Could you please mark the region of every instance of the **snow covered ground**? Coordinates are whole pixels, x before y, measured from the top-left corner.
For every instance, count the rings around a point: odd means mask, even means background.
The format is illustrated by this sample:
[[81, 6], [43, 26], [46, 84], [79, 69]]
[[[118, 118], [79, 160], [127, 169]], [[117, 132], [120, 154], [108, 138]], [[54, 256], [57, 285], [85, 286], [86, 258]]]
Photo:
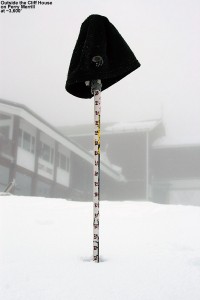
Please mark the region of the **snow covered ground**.
[[144, 202], [101, 202], [100, 213], [100, 243], [101, 261], [98, 265], [91, 261], [92, 249], [92, 203], [84, 203], [67, 201], [62, 199], [53, 199], [7, 196], [0, 196], [0, 299], [5, 300], [157, 300], [200, 300], [200, 207], [167, 205]]

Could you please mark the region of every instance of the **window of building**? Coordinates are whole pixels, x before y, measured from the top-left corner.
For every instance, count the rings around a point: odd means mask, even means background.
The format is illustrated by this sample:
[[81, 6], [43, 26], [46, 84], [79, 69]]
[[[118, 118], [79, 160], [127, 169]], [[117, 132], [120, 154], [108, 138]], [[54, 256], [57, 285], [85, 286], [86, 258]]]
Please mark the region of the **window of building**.
[[54, 160], [54, 149], [52, 148], [48, 145], [42, 142], [40, 142], [40, 157], [44, 160], [52, 164], [53, 164]]
[[19, 147], [22, 147], [22, 130], [20, 129], [19, 131], [18, 144]]
[[31, 144], [31, 152], [34, 153], [35, 153], [35, 137], [32, 136], [31, 139], [32, 137]]
[[20, 129], [19, 131], [18, 146], [29, 152], [34, 153], [35, 153], [35, 137], [34, 137], [27, 132]]
[[8, 126], [0, 126], [0, 134], [7, 138], [9, 138], [10, 127]]
[[64, 170], [69, 171], [69, 158], [65, 155], [61, 153], [58, 153], [58, 167]]
[[23, 135], [23, 149], [24, 149], [30, 152], [31, 148], [31, 138], [30, 134], [29, 134], [26, 132], [24, 132]]
[[66, 156], [60, 153], [59, 154], [59, 167], [62, 169], [66, 170], [66, 160], [67, 162]]
[[0, 113], [0, 136], [2, 136], [6, 138], [9, 138], [10, 130], [11, 121], [11, 117], [8, 115], [7, 115]]

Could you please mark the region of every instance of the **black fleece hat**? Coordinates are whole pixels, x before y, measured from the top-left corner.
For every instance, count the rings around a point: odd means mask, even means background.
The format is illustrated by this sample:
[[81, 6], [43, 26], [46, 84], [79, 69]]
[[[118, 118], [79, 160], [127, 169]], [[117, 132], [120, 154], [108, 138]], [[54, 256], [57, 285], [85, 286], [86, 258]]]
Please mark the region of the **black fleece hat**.
[[71, 94], [80, 98], [91, 98], [92, 96], [90, 87], [85, 85], [85, 81], [89, 81], [97, 79], [101, 79], [102, 85], [102, 90], [104, 90], [118, 81], [139, 67], [140, 67], [140, 64], [131, 50], [125, 41], [114, 26], [109, 21], [106, 17], [98, 15], [90, 15], [81, 25], [80, 33], [73, 52], [70, 64], [65, 89]]

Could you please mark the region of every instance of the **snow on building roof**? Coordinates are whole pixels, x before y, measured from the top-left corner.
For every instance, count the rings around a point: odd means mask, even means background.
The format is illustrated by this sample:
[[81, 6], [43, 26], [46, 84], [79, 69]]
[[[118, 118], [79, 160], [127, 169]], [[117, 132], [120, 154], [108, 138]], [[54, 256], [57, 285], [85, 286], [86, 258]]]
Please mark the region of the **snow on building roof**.
[[106, 128], [105, 129], [105, 133], [113, 133], [132, 132], [145, 132], [153, 130], [160, 122], [160, 120], [150, 120], [146, 121], [141, 121], [128, 123], [126, 122], [120, 122]]
[[152, 146], [154, 149], [167, 148], [176, 148], [185, 147], [189, 147], [194, 146], [192, 147], [200, 146], [200, 136], [192, 136], [186, 137], [186, 136], [184, 137], [163, 137], [155, 141]]
[[[138, 132], [143, 132], [150, 131], [155, 128], [155, 127], [161, 123], [161, 119], [157, 120], [149, 120], [145, 121], [129, 122], [109, 123], [101, 123], [101, 135], [115, 133]], [[91, 136], [93, 133], [93, 124], [81, 124], [83, 125], [70, 126], [60, 127], [59, 130], [61, 133], [68, 137], [70, 137]]]

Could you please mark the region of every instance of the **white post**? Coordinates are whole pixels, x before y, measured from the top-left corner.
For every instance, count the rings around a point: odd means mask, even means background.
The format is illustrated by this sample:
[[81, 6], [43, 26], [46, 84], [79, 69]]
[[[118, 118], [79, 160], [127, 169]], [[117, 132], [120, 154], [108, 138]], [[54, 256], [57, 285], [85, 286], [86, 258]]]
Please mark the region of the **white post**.
[[93, 192], [93, 261], [97, 262], [98, 264], [99, 260], [99, 211], [100, 189], [100, 127], [101, 105], [101, 81], [99, 80], [94, 80], [96, 81], [92, 81], [91, 88], [92, 92], [94, 96], [94, 171]]

